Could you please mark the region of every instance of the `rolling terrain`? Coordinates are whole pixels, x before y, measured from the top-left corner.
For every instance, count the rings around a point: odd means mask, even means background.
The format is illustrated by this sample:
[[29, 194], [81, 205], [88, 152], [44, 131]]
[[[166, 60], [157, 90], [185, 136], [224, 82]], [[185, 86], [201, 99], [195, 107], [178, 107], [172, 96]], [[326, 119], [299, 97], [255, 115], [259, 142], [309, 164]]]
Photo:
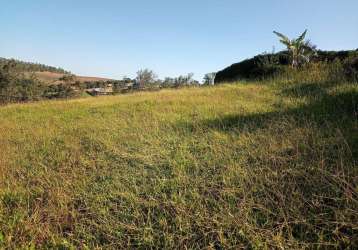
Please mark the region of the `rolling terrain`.
[[[20, 60], [14, 59], [8, 59], [0, 57], [0, 68], [7, 64], [11, 63], [16, 65], [15, 67], [17, 71], [23, 73], [28, 77], [33, 75], [39, 80], [44, 83], [49, 85], [54, 84], [66, 84], [67, 82], [62, 79], [65, 76], [72, 76], [71, 72], [65, 70], [61, 68], [56, 67], [38, 63], [25, 62]], [[104, 78], [100, 77], [82, 76], [73, 75], [75, 79], [70, 79], [72, 83], [77, 81], [82, 83], [86, 82], [90, 82], [107, 81], [113, 79]]]
[[[46, 72], [34, 72], [36, 78], [46, 84], [67, 84], [65, 83], [67, 82], [60, 79], [67, 75], [66, 74], [53, 72], [48, 72], [44, 71]], [[75, 75], [73, 81], [70, 82], [75, 82], [77, 81], [82, 83], [85, 82], [107, 81], [112, 79], [98, 77], [78, 76]]]
[[177, 248], [235, 249], [246, 247], [254, 249], [293, 249], [322, 247], [333, 248], [355, 248], [358, 243], [358, 141], [357, 110], [358, 89], [356, 84], [323, 84], [305, 83], [299, 84], [257, 83], [253, 82], [202, 88], [192, 88], [117, 96], [8, 105], [0, 108], [0, 248], [102, 248], [106, 249], [131, 248]]

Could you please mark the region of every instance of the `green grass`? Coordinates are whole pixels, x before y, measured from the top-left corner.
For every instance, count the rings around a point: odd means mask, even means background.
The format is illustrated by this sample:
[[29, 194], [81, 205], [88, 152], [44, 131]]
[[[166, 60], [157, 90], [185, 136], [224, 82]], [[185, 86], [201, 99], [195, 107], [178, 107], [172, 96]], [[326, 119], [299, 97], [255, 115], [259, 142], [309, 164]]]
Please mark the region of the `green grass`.
[[274, 84], [246, 83], [203, 88], [195, 88], [94, 98], [9, 105], [0, 108], [0, 248], [95, 248], [116, 249], [121, 248], [234, 249], [246, 247], [250, 249], [353, 248], [358, 246], [358, 137], [357, 114], [358, 88], [356, 84]]

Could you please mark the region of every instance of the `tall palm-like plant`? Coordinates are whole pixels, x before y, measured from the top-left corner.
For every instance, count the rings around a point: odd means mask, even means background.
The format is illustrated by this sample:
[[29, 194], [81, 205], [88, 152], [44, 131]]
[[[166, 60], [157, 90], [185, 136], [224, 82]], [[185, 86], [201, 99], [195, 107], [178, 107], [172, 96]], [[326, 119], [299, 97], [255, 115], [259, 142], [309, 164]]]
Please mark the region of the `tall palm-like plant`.
[[305, 63], [309, 62], [312, 56], [316, 54], [316, 46], [312, 45], [309, 40], [305, 40], [306, 34], [307, 34], [307, 30], [305, 30], [298, 38], [290, 40], [287, 36], [275, 31], [273, 32], [280, 38], [280, 42], [286, 46], [291, 56], [291, 64], [293, 68], [297, 67]]

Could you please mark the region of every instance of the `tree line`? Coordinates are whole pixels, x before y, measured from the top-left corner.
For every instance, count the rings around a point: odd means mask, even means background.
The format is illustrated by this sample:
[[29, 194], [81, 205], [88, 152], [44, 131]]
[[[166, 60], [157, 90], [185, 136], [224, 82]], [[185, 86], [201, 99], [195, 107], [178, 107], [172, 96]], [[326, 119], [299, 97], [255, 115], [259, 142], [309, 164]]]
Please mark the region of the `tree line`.
[[70, 74], [70, 72], [58, 67], [55, 67], [42, 64], [38, 63], [34, 63], [21, 61], [20, 60], [10, 59], [0, 58], [0, 68], [10, 63], [14, 65], [16, 65], [17, 70], [23, 72], [48, 72], [66, 74]]
[[[358, 50], [346, 51], [321, 51], [316, 49], [316, 46], [306, 39], [307, 29], [298, 38], [290, 39], [283, 34], [275, 31], [274, 32], [279, 38], [281, 43], [286, 46], [286, 50], [276, 53], [265, 53], [243, 61], [233, 65], [219, 72], [215, 72], [206, 74], [201, 83], [194, 79], [194, 74], [192, 73], [175, 77], [166, 77], [163, 79], [159, 79], [156, 73], [149, 69], [143, 69], [138, 71], [135, 78], [131, 78], [125, 77], [121, 80], [95, 81], [81, 82], [76, 79], [76, 76], [60, 68], [34, 63], [28, 63], [11, 59], [11, 60], [0, 58], [0, 103], [33, 101], [42, 99], [65, 98], [79, 96], [91, 89], [106, 89], [111, 88], [110, 94], [125, 93], [132, 91], [157, 90], [165, 88], [177, 88], [195, 86], [203, 86], [212, 85], [216, 83], [243, 80], [259, 80], [276, 78], [283, 74], [290, 75], [294, 75], [302, 68], [307, 70], [307, 65], [315, 64], [319, 66], [314, 69], [323, 75], [327, 73], [328, 77], [327, 80], [340, 79], [350, 81], [358, 81]], [[46, 71], [64, 74], [58, 80], [63, 83], [48, 85], [43, 83], [36, 78], [35, 74], [30, 73], [39, 71]], [[287, 69], [294, 70], [288, 73]]]
[[[204, 78], [203, 84], [193, 78], [194, 74], [191, 73], [172, 78], [168, 77], [160, 80], [153, 71], [148, 69], [139, 70], [135, 78], [133, 79], [125, 77], [121, 80], [95, 81], [80, 82], [76, 78], [76, 76], [66, 71], [64, 75], [58, 79], [60, 83], [52, 84], [46, 84], [39, 80], [36, 76], [30, 69], [37, 70], [41, 67], [44, 70], [50, 69], [50, 66], [43, 67], [38, 64], [29, 65], [15, 60], [3, 60], [0, 64], [0, 103], [27, 102], [45, 99], [66, 98], [70, 98], [80, 96], [89, 91], [89, 90], [111, 88], [110, 94], [128, 93], [132, 91], [157, 90], [165, 88], [175, 88], [208, 85], [214, 82], [214, 73], [207, 74]], [[56, 69], [58, 73], [62, 70]]]
[[49, 86], [44, 84], [36, 78], [35, 74], [24, 74], [28, 72], [22, 70], [24, 69], [22, 67], [16, 60], [9, 60], [1, 65], [0, 66], [0, 103], [21, 102], [36, 101], [36, 100], [56, 98], [74, 96], [74, 91], [71, 86], [61, 85], [53, 85]]

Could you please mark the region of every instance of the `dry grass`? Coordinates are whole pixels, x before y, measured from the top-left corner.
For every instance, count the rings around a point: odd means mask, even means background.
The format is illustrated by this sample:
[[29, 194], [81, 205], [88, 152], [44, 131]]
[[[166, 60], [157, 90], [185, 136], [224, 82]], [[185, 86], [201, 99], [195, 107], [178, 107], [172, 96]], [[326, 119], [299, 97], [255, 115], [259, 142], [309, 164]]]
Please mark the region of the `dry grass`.
[[[34, 72], [35, 76], [41, 81], [47, 84], [62, 84], [66, 82], [60, 80], [60, 78], [66, 75], [61, 73], [47, 72]], [[110, 79], [98, 77], [78, 76], [75, 76], [74, 82], [77, 81], [82, 82], [80, 83], [87, 82], [105, 81], [112, 80]], [[31, 74], [33, 73], [28, 73], [28, 75]]]
[[250, 248], [254, 249], [351, 248], [357, 247], [358, 232], [357, 105], [357, 84], [269, 84], [251, 83], [134, 94], [121, 96], [45, 102], [22, 105], [16, 104], [0, 108], [0, 248], [104, 248], [109, 249], [128, 248], [227, 249]]

